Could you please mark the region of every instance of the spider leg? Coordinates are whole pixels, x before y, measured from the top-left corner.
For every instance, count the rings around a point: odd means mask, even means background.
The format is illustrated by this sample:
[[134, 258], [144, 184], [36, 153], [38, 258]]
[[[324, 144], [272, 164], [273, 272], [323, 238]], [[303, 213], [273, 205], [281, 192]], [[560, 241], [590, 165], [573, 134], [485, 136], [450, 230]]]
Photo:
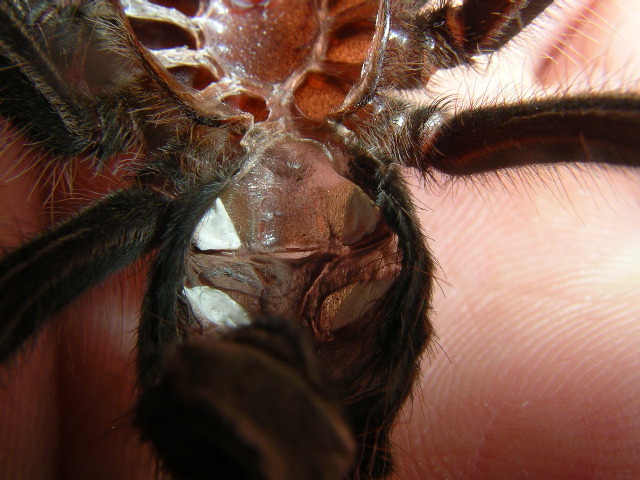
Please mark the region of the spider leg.
[[[93, 157], [99, 160], [132, 149], [141, 153], [136, 158], [153, 158], [140, 170], [134, 183], [147, 185], [147, 190], [138, 187], [110, 196], [24, 246], [3, 260], [1, 290], [4, 296], [0, 309], [6, 316], [1, 341], [0, 357], [9, 355], [43, 320], [85, 289], [147, 252], [158, 238], [156, 230], [169, 202], [158, 197], [173, 197], [204, 171], [217, 171], [225, 146], [220, 138], [241, 130], [246, 118], [213, 101], [200, 108], [191, 94], [183, 89], [135, 40], [119, 4], [110, 0], [82, 1], [64, 6], [65, 2], [9, 0], [0, 4], [0, 113], [25, 134], [29, 142], [50, 154], [51, 164], [63, 165], [77, 157]], [[195, 129], [206, 129], [204, 137], [212, 142], [211, 148], [202, 141], [194, 147], [207, 150], [200, 164], [168, 153], [189, 144]], [[33, 295], [27, 290], [32, 281], [38, 287]], [[111, 212], [113, 205], [121, 206], [122, 212]], [[184, 178], [188, 169], [195, 173], [188, 179]]]
[[196, 338], [168, 351], [162, 363], [162, 370], [157, 383], [141, 391], [135, 409], [136, 423], [144, 439], [152, 442], [162, 461], [162, 465], [177, 478], [208, 479], [214, 473], [222, 478], [256, 478], [283, 479], [315, 478], [330, 479], [345, 478], [352, 465], [354, 445], [351, 432], [343, 420], [341, 409], [332, 397], [316, 358], [313, 346], [296, 325], [276, 319], [254, 320], [251, 325], [211, 337]]
[[351, 171], [359, 185], [373, 185], [368, 195], [373, 198], [387, 224], [397, 234], [398, 250], [402, 252], [402, 272], [381, 302], [379, 311], [386, 312], [385, 316], [377, 320], [375, 328], [366, 334], [371, 338], [371, 348], [375, 353], [366, 366], [349, 380], [340, 395], [347, 399], [347, 406], [354, 430], [359, 435], [360, 451], [356, 464], [360, 466], [362, 478], [382, 478], [391, 472], [393, 463], [389, 437], [391, 428], [402, 406], [410, 393], [419, 370], [419, 361], [433, 333], [433, 327], [428, 319], [432, 285], [433, 260], [424, 242], [418, 221], [413, 214], [415, 210], [399, 166], [388, 159], [381, 159], [366, 151], [354, 152], [354, 159], [351, 164]]
[[112, 194], [101, 201], [87, 208], [12, 252], [0, 262], [0, 362], [5, 360], [54, 313], [90, 287], [144, 255], [157, 243], [163, 218], [169, 206], [169, 201], [145, 189], [133, 188]]
[[74, 5], [62, 6], [60, 2], [8, 0], [0, 4], [0, 82], [2, 95], [0, 113], [25, 133], [32, 144], [59, 157], [94, 156], [101, 160], [115, 154], [131, 150], [151, 150], [165, 146], [181, 134], [186, 135], [194, 125], [218, 126], [246, 124], [247, 119], [221, 103], [213, 101], [203, 107], [136, 42], [127, 20], [118, 3], [105, 0], [73, 2]]
[[315, 357], [314, 348], [304, 332], [296, 325], [277, 319], [254, 319], [250, 326], [216, 334], [198, 335], [198, 328], [182, 296], [185, 263], [193, 233], [198, 223], [224, 186], [224, 181], [199, 184], [183, 195], [176, 203], [150, 270], [138, 333], [137, 360], [139, 398], [135, 409], [136, 421], [144, 439], [151, 441], [162, 460], [162, 465], [178, 478], [206, 479], [214, 472], [236, 478], [343, 478], [352, 466], [354, 443], [337, 404], [331, 396]]
[[614, 94], [605, 95], [569, 97], [463, 111], [448, 119], [430, 139], [424, 149], [425, 154], [416, 167], [423, 171], [433, 168], [450, 175], [463, 176], [507, 168], [536, 164], [579, 162], [585, 163], [596, 162], [632, 167], [640, 167], [640, 101], [638, 96]]
[[443, 2], [437, 7], [431, 6], [429, 2], [411, 9], [407, 8], [394, 12], [395, 19], [391, 23], [391, 32], [388, 42], [387, 58], [383, 67], [382, 83], [397, 88], [416, 88], [428, 82], [431, 75], [437, 70], [450, 68], [463, 64], [473, 64], [473, 57], [492, 53], [500, 49], [525, 28], [551, 4], [554, 0], [465, 0], [459, 6], [450, 1]]
[[90, 78], [87, 51], [100, 52], [98, 62], [115, 68], [116, 76], [123, 77], [126, 67], [133, 67], [131, 59], [127, 61], [119, 55], [106, 53], [106, 48], [95, 50], [101, 42], [95, 34], [96, 27], [87, 18], [83, 19], [77, 7], [58, 7], [48, 2], [41, 2], [32, 7], [23, 1], [6, 1], [0, 9], [0, 80], [3, 100], [0, 104], [0, 112], [11, 120], [12, 124], [26, 133], [31, 142], [56, 155], [97, 154], [104, 157], [131, 147], [132, 135], [124, 132], [136, 131], [133, 119], [120, 105], [115, 114], [107, 113], [105, 102], [89, 90], [105, 90], [116, 87], [96, 78]]
[[[427, 174], [433, 169], [455, 176], [462, 176], [524, 165], [566, 162], [599, 162], [625, 166], [640, 166], [640, 141], [636, 133], [640, 124], [640, 96], [628, 93], [609, 93], [552, 97], [546, 100], [523, 101], [509, 105], [478, 107], [447, 116], [445, 102], [415, 108], [408, 103], [392, 99], [386, 92], [378, 92], [377, 104], [372, 104], [372, 128], [382, 131], [389, 124], [399, 132], [395, 157]], [[401, 38], [402, 42], [391, 43], [385, 74], [385, 85], [404, 87], [417, 87], [415, 65], [421, 68], [420, 79], [424, 84], [436, 71], [462, 64], [472, 64], [474, 56], [495, 52], [504, 46], [552, 4], [552, 0], [467, 0], [457, 7], [447, 1], [441, 7], [433, 9], [423, 8], [410, 12], [391, 25], [395, 32], [390, 38]], [[386, 149], [393, 142], [379, 143], [376, 148]]]
[[162, 236], [161, 243], [148, 275], [147, 286], [138, 330], [137, 349], [137, 372], [138, 384], [142, 388], [155, 383], [161, 360], [166, 351], [187, 336], [192, 321], [188, 313], [180, 312], [178, 299], [182, 294], [185, 271], [186, 257], [190, 249], [190, 243], [197, 224], [225, 184], [220, 182], [198, 184], [176, 201], [175, 207]]
[[456, 6], [452, 1], [444, 1], [434, 6], [432, 1], [411, 7], [397, 8], [393, 12], [379, 86], [383, 88], [400, 89], [410, 89], [424, 87], [436, 71], [463, 65], [474, 65], [474, 57], [493, 53], [500, 49], [532, 22], [551, 4], [554, 0], [467, 0]]
[[462, 56], [470, 56], [490, 53], [498, 50], [516, 36], [548, 7], [552, 4], [554, 0], [523, 0], [519, 1], [507, 0], [465, 0], [459, 7], [445, 7], [445, 17], [453, 36]]

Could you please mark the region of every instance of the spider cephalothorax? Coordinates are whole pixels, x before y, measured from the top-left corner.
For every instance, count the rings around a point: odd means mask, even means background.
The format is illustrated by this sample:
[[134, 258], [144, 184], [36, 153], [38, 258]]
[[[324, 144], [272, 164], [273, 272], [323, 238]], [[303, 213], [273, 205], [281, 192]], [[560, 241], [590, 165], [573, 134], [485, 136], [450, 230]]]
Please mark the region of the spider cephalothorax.
[[559, 151], [565, 161], [600, 161], [629, 166], [637, 164], [638, 139], [628, 133], [638, 127], [638, 98], [618, 95], [566, 98], [450, 113], [445, 102], [414, 103], [402, 91], [425, 87], [435, 71], [473, 62], [473, 57], [498, 50], [541, 13], [552, 1], [464, 1], [459, 7], [447, 2], [358, 1], [150, 2], [144, 0], [47, 2], [12, 0], [0, 8], [0, 112], [48, 157], [44, 169], [60, 169], [79, 158], [90, 158], [99, 174], [114, 162], [116, 172], [126, 172], [117, 188], [8, 254], [0, 265], [0, 359], [8, 358], [47, 318], [91, 286], [142, 257], [152, 258], [137, 336], [137, 399], [134, 423], [158, 453], [163, 468], [178, 478], [344, 478], [382, 478], [391, 471], [388, 433], [415, 380], [419, 360], [433, 331], [429, 319], [433, 263], [417, 222], [400, 167], [417, 167], [428, 179], [435, 171], [458, 177], [522, 165], [557, 161]]

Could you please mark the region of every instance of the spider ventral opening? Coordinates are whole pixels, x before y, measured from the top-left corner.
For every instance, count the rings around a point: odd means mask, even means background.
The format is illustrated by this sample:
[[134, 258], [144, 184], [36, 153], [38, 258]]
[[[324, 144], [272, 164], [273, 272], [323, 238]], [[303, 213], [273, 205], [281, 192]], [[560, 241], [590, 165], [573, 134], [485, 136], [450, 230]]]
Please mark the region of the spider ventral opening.
[[366, 53], [375, 31], [375, 26], [370, 20], [361, 20], [346, 24], [340, 27], [333, 32], [328, 42], [326, 57], [328, 61], [351, 63], [360, 63], [364, 62]]
[[169, 68], [168, 71], [173, 75], [176, 80], [182, 84], [197, 90], [203, 90], [210, 85], [218, 80], [216, 76], [208, 69], [202, 66], [197, 66], [183, 65]]
[[222, 98], [223, 102], [233, 107], [253, 115], [255, 122], [261, 122], [266, 120], [269, 116], [269, 111], [265, 99], [261, 97], [242, 92], [236, 94], [228, 95]]
[[160, 20], [139, 18], [130, 18], [131, 25], [138, 40], [146, 47], [151, 50], [160, 50], [174, 48], [186, 48], [191, 50], [195, 50], [198, 44], [197, 40], [190, 31], [183, 28], [178, 25]]
[[304, 79], [294, 93], [295, 105], [303, 115], [309, 119], [316, 121], [321, 121], [333, 110], [341, 105], [350, 88], [350, 83], [343, 81], [339, 78], [319, 73], [310, 73]]

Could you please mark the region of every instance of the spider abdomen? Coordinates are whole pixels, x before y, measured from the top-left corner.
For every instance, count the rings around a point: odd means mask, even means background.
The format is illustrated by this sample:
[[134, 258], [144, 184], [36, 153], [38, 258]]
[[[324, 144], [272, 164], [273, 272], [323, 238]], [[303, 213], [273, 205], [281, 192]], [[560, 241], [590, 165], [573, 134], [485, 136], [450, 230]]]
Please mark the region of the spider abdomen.
[[263, 135], [255, 142], [244, 167], [221, 193], [196, 230], [188, 260], [185, 295], [204, 329], [247, 324], [249, 318], [271, 317], [290, 318], [312, 332], [317, 340], [332, 340], [334, 332], [352, 322], [364, 321], [398, 275], [400, 268], [397, 241], [380, 214], [380, 210], [358, 186], [337, 172], [327, 148], [312, 140], [301, 140], [285, 133], [268, 140]]

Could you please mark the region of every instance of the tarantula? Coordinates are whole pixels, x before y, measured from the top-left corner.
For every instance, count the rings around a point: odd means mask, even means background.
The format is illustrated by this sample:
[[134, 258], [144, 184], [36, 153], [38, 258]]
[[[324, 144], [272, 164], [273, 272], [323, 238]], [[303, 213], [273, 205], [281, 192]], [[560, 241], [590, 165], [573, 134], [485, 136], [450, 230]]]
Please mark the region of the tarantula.
[[140, 259], [150, 259], [136, 350], [137, 398], [132, 421], [159, 456], [162, 468], [177, 478], [344, 478], [383, 478], [392, 471], [389, 432], [414, 383], [421, 358], [432, 334], [429, 313], [434, 265], [423, 239], [400, 167], [413, 167], [434, 183], [438, 172], [458, 179], [526, 165], [563, 162], [599, 162], [637, 167], [639, 98], [631, 94], [595, 94], [485, 107], [455, 113], [443, 101], [415, 102], [402, 92], [424, 88], [436, 71], [474, 63], [474, 57], [497, 52], [547, 8], [551, 1], [464, 1], [460, 7], [446, 2], [310, 2], [293, 6], [274, 1], [147, 2], [83, 1], [46, 2], [13, 0], [0, 7], [0, 111], [40, 157], [32, 164], [47, 176], [78, 170], [93, 191], [105, 191], [87, 205], [57, 220], [56, 224], [12, 251], [0, 263], [0, 351], [5, 361], [50, 317], [91, 286]]

